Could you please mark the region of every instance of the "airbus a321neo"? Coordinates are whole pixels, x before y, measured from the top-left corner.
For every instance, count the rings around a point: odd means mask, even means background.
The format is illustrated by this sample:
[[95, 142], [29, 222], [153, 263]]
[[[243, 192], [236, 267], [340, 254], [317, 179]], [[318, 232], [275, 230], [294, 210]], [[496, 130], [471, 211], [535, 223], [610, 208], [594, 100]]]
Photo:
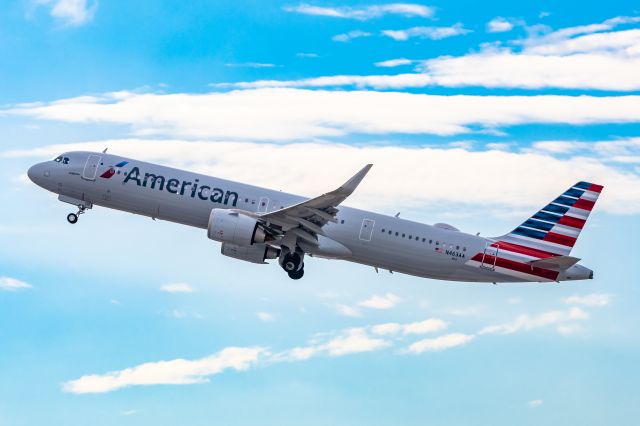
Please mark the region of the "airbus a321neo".
[[267, 259], [276, 259], [292, 280], [303, 277], [305, 256], [345, 260], [395, 272], [442, 280], [476, 282], [554, 282], [593, 278], [593, 271], [577, 263], [581, 260], [569, 255], [603, 187], [589, 182], [578, 182], [512, 231], [502, 236], [490, 238], [464, 233], [447, 224], [430, 225], [343, 206], [343, 202], [356, 188], [371, 168], [370, 163], [340, 187], [315, 198], [308, 198], [104, 153], [84, 152], [68, 152], [48, 161], [34, 165], [28, 171], [29, 178], [41, 187], [58, 194], [59, 200], [77, 206], [78, 211], [67, 216], [69, 223], [77, 223], [79, 215], [96, 205], [206, 229], [208, 238], [220, 242], [222, 255], [262, 265]]

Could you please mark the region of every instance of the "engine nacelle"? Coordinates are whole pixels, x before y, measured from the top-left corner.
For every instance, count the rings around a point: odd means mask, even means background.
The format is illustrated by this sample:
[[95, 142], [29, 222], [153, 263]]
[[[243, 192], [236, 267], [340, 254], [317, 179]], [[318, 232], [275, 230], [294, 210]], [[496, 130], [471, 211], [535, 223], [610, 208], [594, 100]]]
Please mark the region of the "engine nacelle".
[[264, 244], [256, 244], [249, 246], [240, 246], [223, 242], [221, 249], [222, 254], [233, 258], [259, 264], [264, 264], [266, 259], [274, 259], [278, 257], [280, 253], [280, 250]]
[[265, 243], [266, 233], [256, 219], [238, 212], [222, 209], [212, 209], [209, 219], [208, 226], [208, 238], [217, 241], [231, 244], [239, 246], [249, 246], [253, 244]]

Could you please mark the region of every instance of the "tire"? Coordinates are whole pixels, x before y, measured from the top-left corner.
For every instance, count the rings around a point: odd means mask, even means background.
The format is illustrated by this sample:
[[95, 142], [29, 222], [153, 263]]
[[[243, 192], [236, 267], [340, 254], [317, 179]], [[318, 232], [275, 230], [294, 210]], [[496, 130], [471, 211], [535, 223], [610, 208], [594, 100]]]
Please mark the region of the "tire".
[[291, 279], [296, 280], [298, 280], [303, 277], [304, 273], [304, 269], [302, 268], [296, 271], [290, 272], [289, 271], [288, 275]]
[[73, 224], [77, 223], [78, 219], [78, 216], [74, 213], [69, 213], [67, 217], [67, 221], [71, 224]]
[[297, 271], [300, 267], [302, 258], [296, 253], [289, 253], [284, 256], [284, 258], [282, 263], [282, 267], [287, 273], [291, 273]]

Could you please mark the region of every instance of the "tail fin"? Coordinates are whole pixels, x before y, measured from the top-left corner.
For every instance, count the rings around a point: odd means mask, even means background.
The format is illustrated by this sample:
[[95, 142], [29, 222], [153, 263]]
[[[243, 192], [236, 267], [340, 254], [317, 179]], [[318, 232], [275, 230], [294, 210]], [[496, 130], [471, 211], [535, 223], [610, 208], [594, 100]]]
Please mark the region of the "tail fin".
[[501, 248], [505, 246], [527, 255], [539, 258], [546, 258], [554, 256], [568, 256], [588, 218], [604, 186], [581, 181], [569, 189], [511, 232], [497, 239]]

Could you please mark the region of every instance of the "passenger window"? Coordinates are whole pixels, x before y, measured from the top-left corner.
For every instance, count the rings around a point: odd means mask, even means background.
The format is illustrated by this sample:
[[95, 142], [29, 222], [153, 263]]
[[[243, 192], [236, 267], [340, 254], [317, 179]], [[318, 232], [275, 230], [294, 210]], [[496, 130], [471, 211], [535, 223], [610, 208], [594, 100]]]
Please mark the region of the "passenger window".
[[390, 231], [389, 229], [388, 234], [391, 235], [392, 233], [391, 229]]
[[429, 244], [432, 244], [432, 239], [430, 239], [429, 242]]
[[422, 239], [423, 244], [426, 240], [425, 238], [422, 238]]
[[399, 236], [399, 233], [397, 232], [395, 232], [395, 236]]
[[382, 229], [381, 232], [384, 233], [385, 231], [385, 229]]
[[402, 238], [405, 238], [405, 233], [403, 233], [402, 236]]
[[343, 220], [341, 220], [341, 224], [344, 224], [345, 221]]
[[459, 250], [460, 248], [460, 246], [456, 246], [456, 250]]
[[439, 241], [435, 241], [437, 242], [434, 244], [439, 245], [440, 244]]

